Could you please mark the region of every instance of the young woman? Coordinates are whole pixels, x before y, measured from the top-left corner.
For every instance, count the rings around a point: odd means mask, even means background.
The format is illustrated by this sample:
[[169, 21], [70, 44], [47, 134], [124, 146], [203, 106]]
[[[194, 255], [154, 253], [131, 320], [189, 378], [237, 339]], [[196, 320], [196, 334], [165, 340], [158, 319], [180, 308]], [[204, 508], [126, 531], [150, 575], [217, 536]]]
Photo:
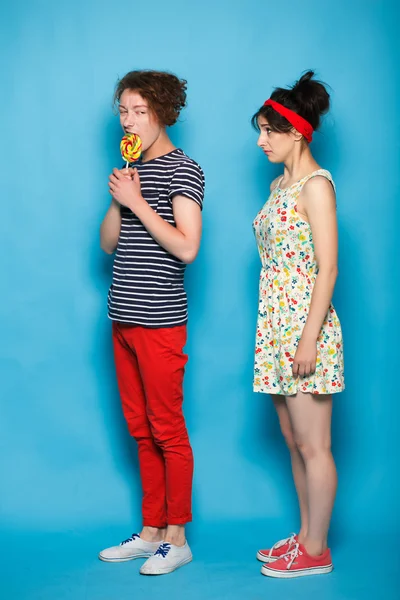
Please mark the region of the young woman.
[[143, 529], [122, 543], [102, 551], [99, 556], [101, 560], [115, 562], [147, 557], [140, 570], [142, 574], [155, 575], [169, 573], [193, 559], [185, 537], [185, 524], [192, 520], [191, 499], [192, 489], [193, 457], [182, 410], [183, 397], [182, 386], [187, 355], [183, 351], [186, 341], [187, 301], [184, 286], [185, 264], [193, 262], [198, 252], [202, 227], [201, 213], [204, 191], [204, 177], [202, 169], [180, 149], [175, 148], [168, 136], [166, 128], [174, 124], [186, 102], [186, 82], [169, 73], [152, 71], [132, 71], [119, 81], [115, 95], [123, 132], [139, 134], [143, 145], [142, 159], [135, 170], [115, 169], [108, 180], [112, 202], [101, 226], [101, 248], [109, 254], [116, 250], [112, 283], [109, 294], [109, 316], [113, 323], [113, 339], [116, 370], [123, 410], [130, 434], [137, 440], [143, 495]]
[[324, 85], [314, 79], [314, 73], [309, 71], [290, 89], [277, 88], [253, 117], [253, 124], [259, 131], [258, 145], [272, 163], [283, 163], [284, 173], [272, 182], [270, 197], [257, 216], [253, 224], [262, 264], [260, 279], [258, 322], [256, 337], [254, 390], [271, 395], [276, 408], [282, 432], [290, 451], [294, 479], [299, 501], [301, 524], [299, 532], [256, 554], [263, 563], [262, 574], [273, 577], [295, 577], [303, 575], [327, 573], [333, 569], [327, 538], [337, 483], [336, 469], [331, 452], [331, 429], [332, 395], [344, 389], [343, 348], [341, 326], [331, 302], [338, 271], [337, 266], [338, 247], [335, 190], [331, 174], [320, 167], [312, 155], [310, 147], [313, 133], [319, 126], [321, 115], [329, 109], [329, 95]]

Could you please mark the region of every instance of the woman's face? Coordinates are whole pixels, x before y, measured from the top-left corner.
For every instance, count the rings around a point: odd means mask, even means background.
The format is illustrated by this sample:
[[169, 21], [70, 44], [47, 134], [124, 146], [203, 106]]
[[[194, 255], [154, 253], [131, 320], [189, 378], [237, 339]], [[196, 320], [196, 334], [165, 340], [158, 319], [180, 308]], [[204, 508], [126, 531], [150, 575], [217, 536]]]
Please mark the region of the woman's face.
[[257, 144], [264, 152], [272, 163], [284, 163], [293, 151], [297, 135], [293, 132], [283, 133], [272, 131], [266, 118], [259, 115], [258, 122], [260, 133]]
[[138, 135], [141, 139], [143, 152], [149, 149], [158, 138], [163, 129], [154, 113], [150, 108], [147, 101], [135, 90], [125, 89], [121, 95], [119, 103], [119, 108], [120, 122], [124, 133], [129, 133]]

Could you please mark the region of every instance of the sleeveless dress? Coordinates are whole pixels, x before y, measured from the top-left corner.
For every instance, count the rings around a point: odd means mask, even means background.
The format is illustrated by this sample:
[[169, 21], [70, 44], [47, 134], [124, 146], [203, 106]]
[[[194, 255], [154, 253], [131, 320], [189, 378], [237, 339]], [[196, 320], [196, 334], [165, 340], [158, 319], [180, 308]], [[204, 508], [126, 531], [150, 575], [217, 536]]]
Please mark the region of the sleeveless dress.
[[325, 319], [317, 343], [317, 360], [315, 373], [305, 377], [293, 377], [292, 366], [297, 347], [309, 312], [312, 293], [318, 271], [315, 255], [310, 224], [301, 219], [297, 212], [297, 199], [305, 183], [312, 177], [323, 176], [334, 185], [331, 174], [325, 170], [321, 169], [308, 175], [288, 188], [282, 189], [277, 185], [264, 206], [254, 220], [253, 227], [262, 264], [259, 286], [259, 302], [256, 338], [254, 377], [254, 391], [282, 395], [294, 395], [299, 391], [315, 394], [330, 394], [344, 391], [344, 368], [342, 331], [335, 309], [331, 304]]

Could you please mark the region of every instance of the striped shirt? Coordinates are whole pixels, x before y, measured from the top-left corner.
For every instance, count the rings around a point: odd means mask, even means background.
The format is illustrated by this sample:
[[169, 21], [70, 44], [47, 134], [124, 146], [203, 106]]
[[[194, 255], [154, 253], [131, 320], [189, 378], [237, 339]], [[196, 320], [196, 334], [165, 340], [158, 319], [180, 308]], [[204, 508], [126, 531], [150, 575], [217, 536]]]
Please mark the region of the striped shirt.
[[[137, 217], [128, 208], [121, 206], [121, 229], [114, 262], [112, 283], [108, 297], [108, 315], [111, 320], [129, 324], [155, 328], [176, 326], [186, 324], [187, 320], [187, 300], [184, 284], [185, 263], [171, 254], [156, 242]], [[156, 212], [171, 225], [176, 226], [173, 213], [172, 202], [174, 196], [182, 195], [198, 204], [202, 208], [204, 192], [204, 175], [200, 166], [186, 155], [181, 149], [176, 149], [167, 154], [143, 163], [136, 163], [140, 178], [143, 197]]]

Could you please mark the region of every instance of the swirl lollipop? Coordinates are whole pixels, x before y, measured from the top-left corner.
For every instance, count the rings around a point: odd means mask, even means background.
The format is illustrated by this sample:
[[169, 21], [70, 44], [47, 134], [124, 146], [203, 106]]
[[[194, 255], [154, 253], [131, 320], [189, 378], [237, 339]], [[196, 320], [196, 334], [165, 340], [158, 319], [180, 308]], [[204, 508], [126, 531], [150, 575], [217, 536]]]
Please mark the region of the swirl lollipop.
[[136, 162], [140, 158], [142, 151], [142, 142], [139, 136], [135, 134], [127, 134], [123, 136], [120, 144], [120, 148], [121, 154], [123, 158], [126, 162], [126, 168], [129, 168], [129, 163]]

